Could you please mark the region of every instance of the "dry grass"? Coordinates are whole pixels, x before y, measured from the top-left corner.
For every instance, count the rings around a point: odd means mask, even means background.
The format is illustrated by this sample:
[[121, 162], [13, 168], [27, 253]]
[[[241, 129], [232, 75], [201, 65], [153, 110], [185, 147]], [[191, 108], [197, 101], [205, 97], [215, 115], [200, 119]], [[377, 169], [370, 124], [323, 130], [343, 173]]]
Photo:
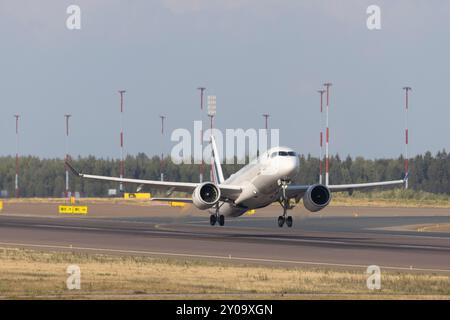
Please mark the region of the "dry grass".
[[[84, 205], [93, 204], [129, 204], [147, 206], [158, 205], [162, 203], [157, 202], [153, 202], [146, 199], [135, 199], [113, 198], [82, 198], [76, 200], [76, 204]], [[62, 205], [70, 203], [69, 199], [63, 198], [9, 198], [2, 201], [6, 204], [49, 204]]]
[[423, 201], [406, 200], [390, 199], [381, 199], [357, 198], [359, 199], [354, 198], [335, 196], [332, 201], [330, 205], [331, 207], [344, 206], [357, 206], [372, 207], [405, 208], [450, 208], [450, 202], [440, 202], [431, 200]]
[[[421, 191], [397, 189], [369, 192], [356, 192], [351, 196], [344, 192], [336, 193], [333, 194], [333, 200], [330, 206], [360, 206], [383, 207], [430, 208], [450, 208], [450, 196], [443, 194], [435, 194]], [[151, 206], [164, 204], [168, 203], [154, 202], [144, 199], [103, 198], [80, 198], [76, 203], [84, 205], [95, 204], [131, 204], [141, 206]], [[5, 204], [25, 203], [60, 204], [67, 204], [69, 200], [62, 198], [21, 198], [19, 199], [8, 199], [4, 200]]]
[[450, 196], [441, 194], [436, 194], [419, 191], [396, 189], [373, 192], [355, 192], [351, 197], [346, 193], [337, 193], [333, 194], [333, 200], [330, 206], [360, 206], [383, 207], [396, 207], [419, 208], [450, 208]]
[[[448, 299], [450, 295], [450, 279], [448, 275], [383, 272], [382, 283], [382, 290], [374, 292], [367, 289], [364, 270], [347, 271], [316, 268], [288, 268], [241, 265], [194, 260], [169, 259], [129, 256], [114, 256], [93, 254], [52, 252], [42, 252], [20, 249], [0, 248], [0, 296], [7, 298], [128, 298], [228, 298], [232, 297], [249, 298], [376, 298], [439, 298]], [[65, 282], [67, 278], [66, 269], [69, 264], [78, 264], [81, 269], [81, 290], [67, 290]]]

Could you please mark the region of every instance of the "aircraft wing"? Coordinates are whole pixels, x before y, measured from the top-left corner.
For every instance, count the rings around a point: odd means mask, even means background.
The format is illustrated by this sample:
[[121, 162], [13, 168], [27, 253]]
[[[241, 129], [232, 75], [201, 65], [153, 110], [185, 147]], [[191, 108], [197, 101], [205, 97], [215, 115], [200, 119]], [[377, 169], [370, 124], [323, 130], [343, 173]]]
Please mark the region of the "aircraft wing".
[[310, 186], [311, 185], [294, 185], [290, 184], [292, 185], [288, 185], [286, 189], [286, 194], [287, 198], [295, 198], [303, 195], [307, 190]]
[[[366, 189], [385, 186], [398, 185], [406, 183], [407, 178], [400, 180], [396, 180], [366, 183], [350, 184], [332, 185], [328, 185], [329, 191], [334, 192], [351, 191], [357, 189]], [[304, 194], [311, 185], [288, 185], [286, 189], [286, 193], [288, 198], [292, 198], [297, 197]]]
[[149, 200], [153, 201], [170, 202], [178, 202], [187, 203], [191, 203], [193, 202], [192, 198], [180, 198], [162, 197], [153, 197]]
[[378, 187], [384, 186], [397, 185], [403, 184], [406, 182], [406, 178], [401, 180], [394, 180], [388, 181], [374, 182], [366, 183], [352, 184], [332, 185], [328, 185], [328, 188], [333, 192], [346, 191], [350, 191], [356, 189], [364, 189]]
[[[104, 181], [116, 182], [123, 183], [130, 183], [142, 185], [146, 185], [156, 189], [166, 189], [171, 191], [178, 191], [183, 192], [192, 193], [194, 190], [200, 183], [179, 182], [175, 182], [152, 180], [135, 179], [104, 176], [96, 175], [84, 174], [79, 172], [70, 165], [70, 163], [66, 162], [67, 167], [70, 169], [73, 174], [82, 178], [89, 179]], [[241, 187], [237, 186], [219, 184], [222, 199], [229, 199], [233, 200], [237, 198], [241, 192]]]

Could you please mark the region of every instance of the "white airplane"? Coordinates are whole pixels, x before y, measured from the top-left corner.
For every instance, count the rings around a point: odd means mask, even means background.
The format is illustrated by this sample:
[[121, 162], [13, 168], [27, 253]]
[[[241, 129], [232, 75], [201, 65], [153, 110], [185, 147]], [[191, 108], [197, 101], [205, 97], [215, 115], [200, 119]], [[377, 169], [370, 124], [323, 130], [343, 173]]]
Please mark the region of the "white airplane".
[[378, 187], [383, 186], [404, 184], [407, 180], [408, 176], [401, 180], [354, 184], [330, 185], [317, 184], [307, 185], [291, 184], [299, 170], [299, 157], [292, 149], [285, 147], [276, 147], [270, 149], [232, 175], [228, 179], [224, 179], [216, 144], [213, 135], [211, 139], [217, 183], [213, 182], [193, 183], [121, 178], [78, 173], [70, 164], [66, 162], [67, 166], [76, 175], [82, 178], [145, 185], [152, 188], [169, 190], [169, 194], [175, 191], [185, 192], [193, 194], [190, 198], [155, 198], [151, 200], [168, 201], [178, 201], [192, 203], [200, 210], [207, 210], [211, 213], [210, 218], [210, 224], [214, 225], [218, 222], [221, 227], [225, 224], [225, 217], [237, 217], [252, 209], [264, 208], [274, 202], [280, 202], [284, 212], [278, 218], [278, 226], [281, 227], [285, 224], [292, 228], [293, 222], [292, 216], [287, 216], [287, 210], [294, 208], [289, 204], [292, 198], [297, 203], [303, 198], [304, 207], [311, 212], [316, 212], [324, 208], [331, 202], [331, 192], [344, 191], [351, 192], [355, 189]]

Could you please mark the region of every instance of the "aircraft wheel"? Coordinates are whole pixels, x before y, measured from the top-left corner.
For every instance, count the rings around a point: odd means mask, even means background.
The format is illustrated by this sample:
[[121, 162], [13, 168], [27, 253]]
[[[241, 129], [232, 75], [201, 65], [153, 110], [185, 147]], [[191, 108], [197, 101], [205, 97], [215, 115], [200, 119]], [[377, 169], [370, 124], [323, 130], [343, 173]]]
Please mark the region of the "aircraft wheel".
[[279, 227], [283, 227], [285, 220], [283, 216], [279, 216], [278, 219], [278, 225]]
[[224, 226], [225, 222], [225, 218], [224, 215], [220, 215], [219, 218], [219, 224], [220, 226]]
[[213, 227], [215, 225], [217, 220], [216, 215], [212, 214], [210, 216], [210, 223]]
[[286, 220], [286, 223], [288, 227], [292, 227], [293, 223], [293, 219], [292, 216], [288, 216]]

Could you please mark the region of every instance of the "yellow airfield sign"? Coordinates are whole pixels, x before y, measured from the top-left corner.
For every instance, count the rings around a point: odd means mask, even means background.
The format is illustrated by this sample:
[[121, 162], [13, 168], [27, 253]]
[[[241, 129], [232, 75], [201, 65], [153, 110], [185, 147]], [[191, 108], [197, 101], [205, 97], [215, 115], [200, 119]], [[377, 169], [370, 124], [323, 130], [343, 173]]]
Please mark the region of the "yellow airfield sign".
[[58, 209], [60, 214], [66, 214], [83, 215], [87, 215], [88, 213], [88, 207], [86, 206], [66, 206], [60, 205]]
[[3, 201], [0, 201], [0, 213], [3, 209]]
[[151, 198], [151, 194], [149, 193], [124, 193], [124, 198], [127, 199], [149, 199]]
[[248, 215], [253, 215], [257, 212], [256, 211], [255, 209], [250, 209], [252, 210], [249, 210], [245, 213]]
[[73, 212], [71, 213], [75, 214], [79, 214], [86, 215], [88, 212], [88, 207], [86, 206], [73, 206], [72, 209], [73, 207]]
[[170, 206], [173, 207], [185, 207], [186, 205], [186, 203], [177, 201], [173, 201], [169, 202]]

